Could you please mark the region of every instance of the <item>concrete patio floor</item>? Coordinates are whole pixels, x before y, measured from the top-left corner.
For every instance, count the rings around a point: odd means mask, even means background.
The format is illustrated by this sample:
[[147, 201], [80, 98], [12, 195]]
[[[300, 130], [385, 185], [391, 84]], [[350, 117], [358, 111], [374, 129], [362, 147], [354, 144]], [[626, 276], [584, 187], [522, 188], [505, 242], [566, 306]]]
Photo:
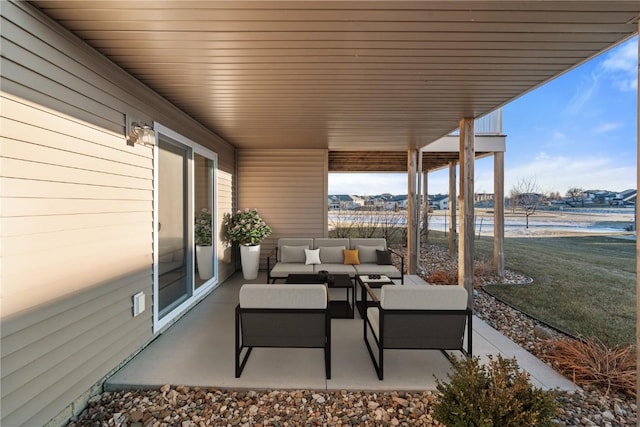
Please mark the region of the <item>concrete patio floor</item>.
[[[238, 301], [238, 290], [243, 283], [266, 283], [266, 273], [261, 273], [255, 281], [245, 281], [239, 273], [222, 284], [106, 381], [105, 389], [109, 390], [158, 387], [165, 384], [210, 387], [225, 389], [299, 389], [320, 390], [403, 391], [436, 389], [436, 378], [446, 380], [451, 364], [439, 351], [411, 350], [385, 350], [385, 380], [378, 380], [362, 337], [362, 321], [357, 313], [354, 319], [332, 319], [332, 379], [325, 380], [323, 349], [254, 349], [240, 378], [234, 378], [234, 311]], [[521, 368], [529, 372], [533, 384], [544, 389], [577, 390], [575, 385], [478, 318], [473, 318], [473, 353], [482, 358], [499, 353], [508, 358], [516, 357]]]

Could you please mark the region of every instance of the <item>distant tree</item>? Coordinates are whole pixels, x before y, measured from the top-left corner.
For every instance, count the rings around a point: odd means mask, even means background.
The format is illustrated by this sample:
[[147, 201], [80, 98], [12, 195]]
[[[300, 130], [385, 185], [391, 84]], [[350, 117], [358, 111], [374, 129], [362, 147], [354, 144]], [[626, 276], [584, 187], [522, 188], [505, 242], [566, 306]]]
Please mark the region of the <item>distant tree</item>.
[[561, 200], [561, 196], [559, 192], [550, 192], [549, 195], [549, 199], [552, 200]]
[[518, 206], [517, 201], [519, 194], [514, 187], [510, 190], [509, 199], [509, 207], [511, 208], [512, 214], [515, 214], [515, 211]]
[[511, 190], [510, 194], [512, 199], [513, 209], [518, 208], [523, 210], [526, 218], [526, 227], [528, 230], [529, 224], [529, 217], [535, 213], [540, 202], [544, 200], [545, 196], [540, 189], [535, 178], [531, 177], [521, 179]]
[[577, 187], [571, 187], [567, 192], [566, 196], [571, 198], [574, 203], [578, 201], [581, 201], [582, 205], [583, 208], [584, 206], [584, 199], [583, 192], [584, 194], [584, 189]]

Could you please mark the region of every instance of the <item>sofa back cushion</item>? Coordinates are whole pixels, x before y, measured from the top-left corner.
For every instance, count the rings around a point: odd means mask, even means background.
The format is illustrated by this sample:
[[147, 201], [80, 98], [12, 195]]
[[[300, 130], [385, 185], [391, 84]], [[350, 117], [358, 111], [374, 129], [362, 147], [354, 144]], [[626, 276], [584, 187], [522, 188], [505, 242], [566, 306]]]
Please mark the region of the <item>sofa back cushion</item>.
[[364, 263], [377, 264], [377, 250], [383, 251], [385, 248], [382, 246], [357, 245], [355, 249], [358, 250], [360, 262], [364, 264]]
[[[313, 246], [313, 238], [282, 238], [278, 240], [278, 261], [285, 263], [300, 263], [304, 264], [306, 259], [305, 256], [304, 249], [311, 249]], [[288, 248], [284, 248], [286, 245]]]
[[239, 294], [239, 302], [241, 308], [280, 309], [324, 309], [327, 307], [327, 289], [325, 285], [321, 284], [244, 284], [241, 288]]
[[463, 310], [467, 308], [467, 293], [466, 289], [460, 286], [452, 285], [388, 285], [381, 288], [380, 306], [384, 309], [419, 310]]
[[333, 247], [344, 246], [345, 248], [349, 248], [349, 238], [315, 238], [313, 244], [315, 249], [325, 247]]
[[386, 238], [350, 238], [349, 241], [350, 249], [355, 249], [359, 246], [369, 246], [378, 247], [378, 248], [382, 247], [382, 250], [388, 249], [387, 248]]
[[319, 247], [320, 253], [320, 259], [322, 264], [344, 264], [344, 257], [343, 252], [346, 248], [345, 246], [341, 246], [331, 247], [326, 246], [326, 247]]

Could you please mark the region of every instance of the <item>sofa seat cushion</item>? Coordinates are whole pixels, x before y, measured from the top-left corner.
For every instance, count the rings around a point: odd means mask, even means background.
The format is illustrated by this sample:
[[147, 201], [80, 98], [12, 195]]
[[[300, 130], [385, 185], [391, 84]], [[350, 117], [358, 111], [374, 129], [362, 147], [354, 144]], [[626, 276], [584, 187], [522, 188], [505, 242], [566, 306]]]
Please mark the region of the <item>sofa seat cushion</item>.
[[353, 265], [358, 275], [363, 275], [376, 274], [385, 275], [391, 278], [401, 278], [400, 271], [392, 265], [381, 265], [368, 263], [368, 264]]
[[322, 270], [325, 270], [329, 272], [329, 274], [347, 274], [351, 277], [355, 277], [356, 271], [352, 265], [338, 264], [326, 264], [314, 265], [314, 272], [317, 273]]
[[307, 265], [303, 263], [277, 263], [272, 269], [270, 275], [273, 278], [286, 278], [290, 274], [314, 274], [314, 265]]
[[327, 308], [327, 289], [325, 285], [305, 284], [244, 284], [241, 288], [239, 294], [239, 302], [241, 308], [256, 308], [263, 309], [267, 308], [280, 309], [323, 309]]

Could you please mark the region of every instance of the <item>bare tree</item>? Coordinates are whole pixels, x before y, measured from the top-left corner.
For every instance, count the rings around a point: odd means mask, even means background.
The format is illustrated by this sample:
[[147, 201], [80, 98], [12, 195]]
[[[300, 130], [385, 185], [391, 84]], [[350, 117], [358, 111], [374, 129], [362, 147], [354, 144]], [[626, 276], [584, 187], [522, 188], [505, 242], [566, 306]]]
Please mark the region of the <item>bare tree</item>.
[[526, 227], [528, 230], [529, 224], [529, 216], [533, 215], [536, 211], [538, 206], [544, 198], [544, 195], [541, 191], [534, 177], [522, 178], [512, 189], [510, 193], [512, 200], [513, 208], [518, 208], [524, 211], [526, 219]]
[[570, 197], [575, 204], [579, 199], [582, 203], [582, 207], [584, 207], [584, 199], [583, 192], [584, 194], [584, 189], [576, 187], [572, 187], [567, 190], [567, 197]]

